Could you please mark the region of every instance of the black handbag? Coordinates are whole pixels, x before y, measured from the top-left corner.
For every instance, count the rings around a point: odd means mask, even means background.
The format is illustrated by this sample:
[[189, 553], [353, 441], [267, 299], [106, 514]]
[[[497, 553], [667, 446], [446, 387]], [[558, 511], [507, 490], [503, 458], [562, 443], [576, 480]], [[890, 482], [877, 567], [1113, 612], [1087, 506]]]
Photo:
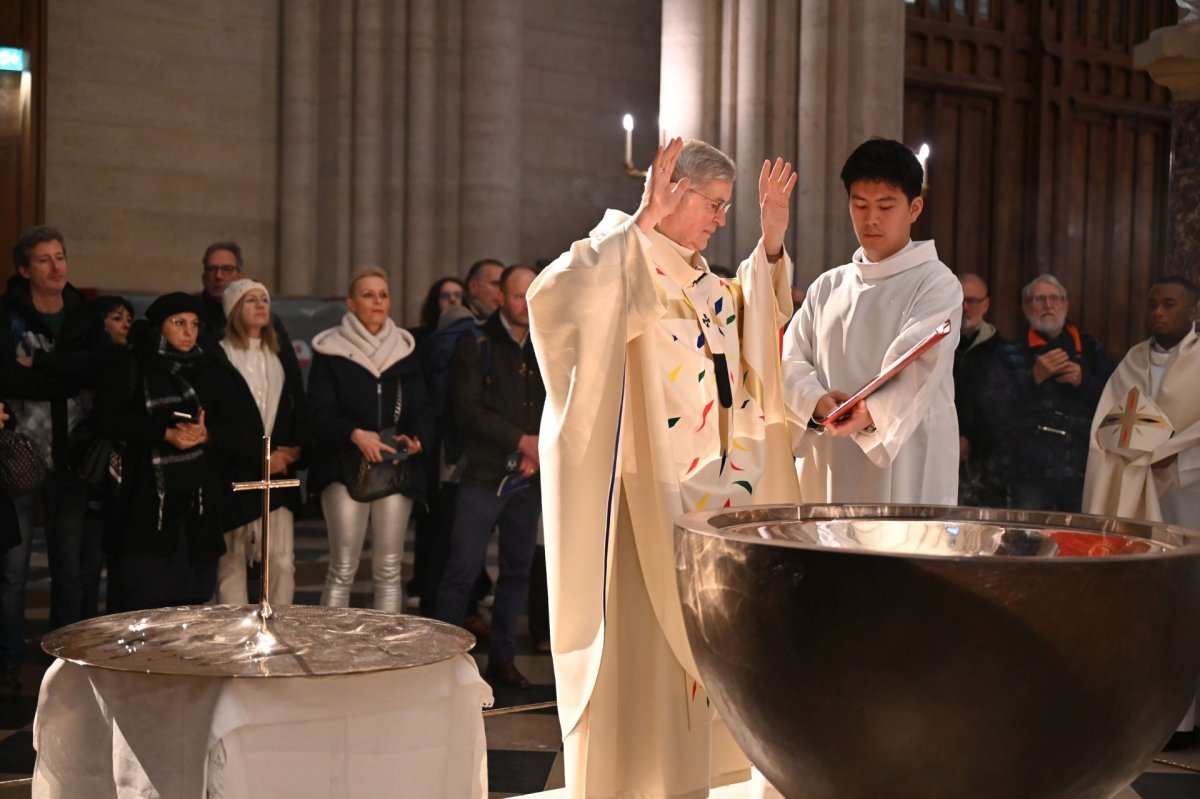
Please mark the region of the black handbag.
[[[397, 460], [387, 460], [377, 463], [368, 462], [356, 447], [342, 452], [339, 457], [343, 481], [351, 498], [360, 502], [368, 502], [397, 493], [407, 493], [409, 484], [407, 454], [402, 450]], [[395, 444], [396, 427], [402, 410], [402, 390], [398, 383], [396, 403], [393, 419], [393, 425], [379, 431], [380, 439], [390, 445]]]
[[0, 428], [0, 488], [10, 497], [15, 499], [35, 489], [42, 484], [46, 476], [48, 468], [38, 446], [27, 436], [14, 430]]

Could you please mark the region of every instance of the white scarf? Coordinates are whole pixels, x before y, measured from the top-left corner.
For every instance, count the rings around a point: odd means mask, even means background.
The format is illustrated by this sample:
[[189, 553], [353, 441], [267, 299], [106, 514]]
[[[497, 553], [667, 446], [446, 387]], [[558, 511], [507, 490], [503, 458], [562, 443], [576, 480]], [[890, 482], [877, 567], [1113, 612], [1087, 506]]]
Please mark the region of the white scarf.
[[343, 318], [340, 326], [323, 331], [314, 338], [312, 344], [314, 350], [323, 354], [347, 358], [370, 372], [374, 377], [379, 378], [386, 370], [412, 353], [415, 347], [415, 341], [409, 332], [399, 327], [388, 317], [378, 334], [372, 335], [352, 313], [347, 312]]
[[247, 349], [236, 348], [227, 337], [220, 342], [230, 361], [246, 382], [254, 398], [262, 419], [265, 434], [270, 435], [273, 429], [284, 382], [284, 374], [282, 364], [278, 356], [262, 345], [262, 339], [249, 339]]

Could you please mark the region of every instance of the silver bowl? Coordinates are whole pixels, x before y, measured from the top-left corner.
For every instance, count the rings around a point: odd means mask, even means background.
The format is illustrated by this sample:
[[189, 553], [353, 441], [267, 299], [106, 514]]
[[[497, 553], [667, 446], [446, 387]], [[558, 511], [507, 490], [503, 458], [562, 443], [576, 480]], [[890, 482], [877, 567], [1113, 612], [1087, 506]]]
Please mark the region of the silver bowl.
[[741, 747], [776, 788], [791, 799], [958, 798], [1110, 799], [1141, 772], [1181, 720], [1200, 680], [1200, 533], [1166, 525], [1074, 514], [933, 506], [841, 505], [837, 506], [768, 506], [686, 514], [675, 523], [677, 580], [689, 641], [707, 691]]

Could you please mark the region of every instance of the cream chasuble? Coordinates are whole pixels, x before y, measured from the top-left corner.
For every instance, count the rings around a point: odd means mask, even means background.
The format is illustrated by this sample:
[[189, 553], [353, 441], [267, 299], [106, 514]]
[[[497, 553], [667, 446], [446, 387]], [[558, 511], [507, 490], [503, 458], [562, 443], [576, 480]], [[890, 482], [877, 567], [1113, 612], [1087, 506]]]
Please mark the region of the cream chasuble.
[[[1200, 344], [1194, 330], [1170, 353], [1155, 351], [1152, 338], [1135, 345], [1119, 364], [1101, 396], [1093, 422], [1082, 506], [1085, 512], [1178, 524], [1200, 529], [1200, 433], [1200, 402], [1195, 401], [1200, 379]], [[1122, 441], [1136, 446], [1142, 427], [1153, 431], [1161, 421], [1160, 414], [1174, 431], [1169, 437], [1159, 436], [1155, 446], [1137, 448], [1120, 446]], [[1131, 390], [1146, 396], [1151, 402], [1140, 401], [1130, 410]], [[1152, 466], [1176, 454], [1175, 463], [1157, 469]], [[1111, 429], [1118, 434], [1115, 439], [1101, 434]]]
[[[709, 706], [688, 646], [675, 582], [673, 520], [688, 510], [799, 500], [787, 434], [778, 351], [778, 331], [790, 315], [790, 259], [770, 265], [760, 243], [731, 282], [710, 273], [703, 258], [656, 233], [644, 236], [625, 214], [610, 210], [588, 239], [577, 242], [534, 281], [528, 295], [533, 340], [548, 390], [540, 441], [553, 651], [569, 796], [704, 797], [709, 786], [746, 778], [749, 765]], [[714, 354], [724, 354], [732, 402], [727, 409], [719, 400]]]
[[[784, 394], [793, 417], [793, 443], [805, 502], [957, 504], [958, 461], [958, 432], [952, 372], [961, 319], [962, 293], [958, 279], [938, 258], [933, 241], [913, 243], [879, 264], [867, 261], [860, 247], [851, 263], [825, 272], [815, 280], [785, 334], [783, 349]], [[947, 318], [952, 322], [953, 332], [866, 400], [877, 432], [835, 438], [806, 428], [819, 398], [833, 389], [852, 394]]]

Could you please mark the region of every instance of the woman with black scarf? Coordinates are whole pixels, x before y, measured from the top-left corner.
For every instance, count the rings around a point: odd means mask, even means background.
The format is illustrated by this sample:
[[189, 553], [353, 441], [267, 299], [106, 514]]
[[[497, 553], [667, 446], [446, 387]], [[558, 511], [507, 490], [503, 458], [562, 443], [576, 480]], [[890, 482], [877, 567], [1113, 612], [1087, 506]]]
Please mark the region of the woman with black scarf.
[[220, 474], [219, 457], [236, 436], [230, 398], [246, 388], [226, 361], [205, 352], [197, 344], [202, 309], [198, 298], [178, 291], [158, 298], [146, 311], [146, 321], [136, 323], [130, 335], [131, 348], [120, 354], [114, 366], [106, 372], [97, 396], [96, 417], [100, 432], [119, 444], [114, 448], [119, 456], [110, 469], [119, 486], [106, 523], [106, 546], [109, 556], [109, 612], [208, 602], [215, 589], [217, 560], [224, 550], [219, 509], [231, 490]]

